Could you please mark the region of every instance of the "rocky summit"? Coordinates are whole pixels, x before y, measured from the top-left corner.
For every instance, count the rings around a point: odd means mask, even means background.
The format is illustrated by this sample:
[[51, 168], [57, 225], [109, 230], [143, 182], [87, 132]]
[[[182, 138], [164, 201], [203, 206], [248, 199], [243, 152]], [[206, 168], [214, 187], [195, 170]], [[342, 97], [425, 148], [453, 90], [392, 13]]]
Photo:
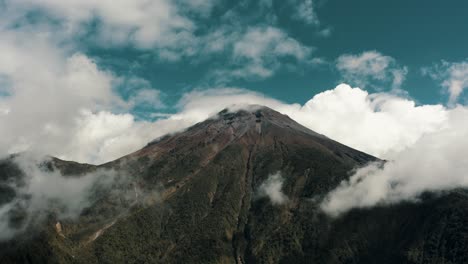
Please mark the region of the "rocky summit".
[[33, 204], [24, 196], [21, 204], [13, 203], [22, 195], [16, 186], [27, 185], [28, 172], [15, 162], [18, 156], [13, 156], [0, 162], [0, 208], [12, 211], [7, 221], [8, 228], [18, 231], [0, 243], [0, 263], [262, 263], [468, 263], [468, 191], [454, 190], [442, 193], [426, 193], [416, 202], [406, 202], [363, 209], [355, 209], [337, 217], [328, 216], [319, 207], [324, 196], [351, 176], [354, 170], [371, 162], [380, 162], [377, 158], [346, 146], [302, 126], [288, 117], [266, 107], [252, 106], [242, 110], [223, 110], [217, 115], [182, 132], [157, 139], [140, 150], [114, 161], [98, 166], [65, 161], [53, 158], [35, 164], [41, 172], [58, 174], [65, 179], [78, 181], [82, 178], [104, 178], [112, 174], [110, 179], [94, 185], [88, 192], [85, 206], [74, 216], [61, 214], [59, 203], [51, 203], [47, 210], [29, 212], [24, 204]]

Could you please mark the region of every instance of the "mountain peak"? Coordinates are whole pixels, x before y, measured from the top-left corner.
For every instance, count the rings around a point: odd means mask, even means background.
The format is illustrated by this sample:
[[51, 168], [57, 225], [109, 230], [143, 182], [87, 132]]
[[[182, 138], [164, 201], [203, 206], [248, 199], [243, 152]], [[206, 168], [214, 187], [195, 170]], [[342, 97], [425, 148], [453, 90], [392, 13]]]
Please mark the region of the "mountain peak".
[[225, 108], [216, 115], [225, 119], [230, 119], [243, 116], [249, 115], [253, 115], [257, 118], [260, 118], [264, 116], [268, 116], [278, 118], [290, 118], [266, 106], [255, 104], [250, 104], [248, 105], [234, 105], [230, 107]]
[[[434, 202], [355, 211], [338, 220], [330, 219], [320, 211], [318, 202], [350, 176], [351, 171], [377, 159], [371, 156], [343, 145], [304, 127], [285, 115], [264, 106], [255, 105], [228, 108], [180, 133], [166, 136], [138, 151], [115, 161], [99, 166], [78, 164], [57, 160], [52, 164], [65, 174], [80, 177], [103, 177], [98, 173], [111, 172], [115, 180], [104, 186], [91, 188], [93, 192], [78, 218], [65, 220], [54, 214], [59, 208], [54, 207], [47, 210], [46, 220], [38, 223], [41, 233], [26, 241], [0, 242], [0, 263], [22, 263], [26, 259], [32, 263], [123, 263], [135, 261], [155, 263], [184, 263], [188, 261], [196, 263], [307, 263], [311, 262], [324, 263], [363, 263], [371, 259], [375, 262], [410, 263], [427, 263], [426, 258], [418, 262], [406, 261], [409, 252], [420, 252], [425, 255], [433, 254], [433, 259], [448, 259], [452, 263], [466, 263], [466, 235], [459, 227], [468, 214], [467, 210], [461, 211], [468, 201], [467, 194], [445, 197]], [[0, 163], [0, 202], [17, 202], [16, 191], [5, 184], [16, 171], [9, 162]], [[427, 249], [421, 247], [426, 241], [454, 245], [455, 251]], [[14, 228], [24, 230], [16, 209], [12, 212]], [[26, 205], [30, 196], [18, 193]], [[20, 215], [38, 215], [23, 210]], [[437, 230], [448, 230], [445, 235]], [[420, 226], [431, 228], [421, 231]]]
[[278, 144], [289, 145], [307, 146], [314, 149], [320, 153], [325, 153], [336, 156], [340, 159], [350, 159], [359, 164], [363, 164], [370, 160], [375, 160], [376, 158], [348, 147], [311, 130], [301, 125], [286, 115], [262, 105], [246, 105], [240, 106], [237, 105], [224, 109], [205, 121], [196, 124], [184, 131], [176, 134], [164, 136], [150, 143], [144, 148], [126, 157], [139, 157], [146, 156], [152, 158], [158, 157], [164, 153], [175, 152], [174, 148], [191, 150], [207, 148], [207, 154], [203, 158], [208, 162], [222, 150], [234, 144], [239, 144], [248, 149], [260, 147], [270, 147], [277, 148]]
[[304, 133], [322, 138], [327, 138], [324, 136], [303, 126], [292, 119], [287, 115], [281, 113], [266, 106], [253, 104], [251, 105], [246, 105], [240, 106], [236, 105], [222, 110], [215, 116], [211, 120], [206, 122], [211, 124], [216, 123], [235, 128], [253, 129], [262, 135], [262, 131], [274, 129], [285, 129], [290, 132], [294, 131]]

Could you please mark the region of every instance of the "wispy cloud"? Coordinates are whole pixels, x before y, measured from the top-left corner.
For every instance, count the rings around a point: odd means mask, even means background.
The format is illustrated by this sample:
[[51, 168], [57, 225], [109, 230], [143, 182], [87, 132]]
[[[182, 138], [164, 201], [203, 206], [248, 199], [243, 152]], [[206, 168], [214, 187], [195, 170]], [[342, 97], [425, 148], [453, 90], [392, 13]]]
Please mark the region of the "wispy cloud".
[[272, 76], [282, 65], [284, 59], [290, 59], [299, 64], [306, 62], [311, 60], [311, 55], [313, 48], [305, 46], [296, 40], [290, 37], [283, 31], [274, 27], [253, 27], [248, 29], [242, 37], [233, 43], [233, 47], [230, 67], [217, 72], [218, 77], [223, 78], [266, 78]]
[[90, 206], [100, 196], [95, 193], [98, 189], [101, 194], [116, 178], [116, 172], [102, 169], [76, 177], [76, 175], [63, 176], [56, 168], [50, 170], [45, 164], [51, 164], [51, 160], [43, 158], [39, 159], [35, 156], [24, 154], [10, 159], [11, 166], [17, 167], [19, 174], [12, 179], [2, 179], [2, 187], [8, 189], [13, 194], [8, 200], [3, 200], [0, 206], [0, 240], [7, 240], [20, 233], [28, 231], [28, 229], [44, 221], [48, 214], [53, 213], [59, 219], [74, 219], [78, 217], [82, 210]]
[[458, 100], [463, 91], [468, 88], [468, 61], [456, 62], [451, 62], [443, 61], [431, 67], [426, 67], [422, 69], [422, 74], [430, 76], [433, 80], [441, 81], [441, 85], [449, 94], [449, 104], [454, 105]]
[[336, 67], [342, 76], [344, 81], [357, 86], [364, 88], [371, 86], [380, 89], [389, 85], [390, 84], [393, 89], [399, 89], [404, 81], [408, 70], [405, 66], [400, 66], [394, 58], [382, 54], [376, 51], [366, 51], [358, 55], [350, 54], [346, 54], [339, 56], [336, 62]]
[[320, 23], [318, 17], [316, 10], [316, 0], [290, 0], [291, 4], [295, 6], [295, 12], [292, 18], [303, 22], [310, 25], [317, 25]]
[[[142, 0], [106, 1], [73, 0], [65, 2], [56, 0], [35, 1], [31, 0], [5, 1], [5, 17], [9, 19], [11, 24], [33, 12], [37, 15], [44, 17], [43, 22], [47, 22], [48, 18], [56, 22], [58, 21], [63, 31], [57, 32], [59, 34], [65, 34], [69, 37], [76, 34], [84, 36], [93, 29], [96, 41], [106, 45], [113, 44], [120, 45], [130, 43], [142, 48], [158, 47], [170, 50], [174, 48], [180, 49], [182, 44], [181, 39], [192, 40], [196, 24], [184, 14], [186, 6], [190, 7], [190, 13], [205, 12], [211, 7], [211, 0], [199, 0], [197, 4], [186, 1], [168, 1], [164, 0], [148, 1]], [[96, 23], [96, 28], [90, 27], [91, 23]]]
[[161, 97], [161, 91], [152, 86], [149, 81], [138, 77], [132, 76], [127, 76], [125, 77], [115, 78], [114, 82], [114, 86], [119, 87], [119, 93], [125, 94], [127, 98], [127, 107], [134, 109], [138, 107], [142, 108], [146, 108], [146, 111], [151, 112], [165, 107]]
[[[60, 221], [66, 221], [72, 225], [78, 218], [80, 223], [92, 222], [93, 226], [99, 225], [106, 226], [114, 222], [119, 218], [127, 215], [132, 206], [144, 204], [153, 204], [160, 201], [160, 188], [143, 188], [138, 183], [140, 179], [126, 170], [125, 161], [120, 161], [118, 170], [107, 167], [93, 167], [86, 165], [73, 164], [48, 157], [41, 156], [34, 153], [23, 153], [0, 161], [3, 168], [7, 168], [7, 174], [0, 179], [0, 187], [3, 193], [0, 202], [0, 241], [10, 239], [18, 235], [37, 231], [37, 227], [53, 219], [57, 221], [56, 230], [60, 235], [64, 236]], [[85, 209], [87, 214], [82, 214]], [[94, 233], [92, 237], [96, 238]]]

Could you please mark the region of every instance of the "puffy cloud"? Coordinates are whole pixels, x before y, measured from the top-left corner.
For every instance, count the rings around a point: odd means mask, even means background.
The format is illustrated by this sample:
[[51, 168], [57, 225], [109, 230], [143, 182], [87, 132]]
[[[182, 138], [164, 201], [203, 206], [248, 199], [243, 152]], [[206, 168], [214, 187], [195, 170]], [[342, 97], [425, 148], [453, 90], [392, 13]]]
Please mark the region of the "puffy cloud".
[[417, 199], [418, 195], [426, 191], [441, 191], [455, 188], [468, 187], [468, 164], [465, 158], [468, 152], [468, 109], [460, 106], [449, 112], [448, 119], [444, 128], [421, 137], [414, 145], [403, 151], [393, 160], [381, 165], [373, 164], [358, 170], [349, 180], [342, 182], [340, 186], [328, 195], [322, 205], [324, 211], [335, 216], [355, 207], [368, 207], [378, 204], [394, 203], [400, 201]]
[[[141, 0], [122, 0], [117, 2], [109, 0], [98, 1], [88, 0], [73, 0], [65, 2], [58, 0], [6, 0], [0, 13], [0, 27], [32, 30], [46, 32], [52, 35], [60, 41], [75, 45], [76, 40], [91, 40], [93, 44], [97, 44], [106, 48], [110, 46], [123, 47], [132, 47], [140, 49], [153, 50], [160, 59], [171, 61], [178, 61], [185, 57], [203, 57], [207, 55], [215, 55], [226, 48], [231, 48], [235, 42], [241, 42], [249, 40], [253, 35], [248, 33], [243, 36], [251, 25], [264, 25], [266, 21], [257, 21], [252, 23], [233, 22], [232, 16], [239, 20], [237, 12], [246, 4], [241, 3], [226, 11], [226, 15], [214, 18], [219, 22], [215, 26], [206, 23], [205, 18], [209, 16], [212, 9], [220, 2], [215, 0], [198, 0], [194, 1], [180, 0], [157, 0], [153, 1]], [[298, 49], [298, 42], [286, 36], [277, 28], [273, 28], [279, 36], [273, 36], [274, 32], [269, 29], [263, 36], [273, 38], [271, 42], [286, 41], [285, 45], [297, 50], [280, 52], [296, 56]], [[301, 3], [305, 8], [300, 8], [300, 17], [308, 23], [315, 19], [311, 1]], [[272, 6], [259, 2], [257, 7], [262, 9], [256, 16], [261, 20], [270, 13], [274, 13]], [[29, 14], [34, 14], [35, 19], [31, 22], [28, 18]]]
[[[99, 67], [91, 58], [80, 52], [75, 40], [88, 37], [96, 37], [108, 46], [113, 43], [155, 49], [160, 57], [171, 60], [178, 60], [182, 56], [199, 53], [205, 55], [227, 51], [239, 75], [248, 74], [246, 69], [257, 68], [262, 76], [270, 75], [279, 68], [281, 58], [291, 58], [299, 60], [307, 57], [310, 50], [277, 28], [265, 26], [246, 29], [242, 24], [226, 27], [208, 28], [195, 37], [193, 33], [198, 29], [191, 19], [196, 16], [209, 14], [215, 2], [210, 0], [187, 1], [183, 0], [173, 1], [160, 0], [156, 1], [70, 1], [44, 0], [38, 1], [24, 0], [14, 1], [2, 1], [0, 13], [0, 129], [0, 157], [10, 153], [25, 151], [38, 152], [83, 162], [101, 163], [137, 149], [160, 135], [182, 129], [206, 118], [213, 113], [214, 108], [204, 109], [192, 108], [190, 103], [182, 107], [180, 112], [155, 122], [140, 121], [140, 112], [149, 111], [148, 116], [158, 116], [154, 112], [163, 107], [160, 93], [145, 80], [131, 77], [120, 77]], [[247, 51], [246, 41], [256, 41], [259, 49]], [[252, 98], [259, 98], [263, 96], [242, 92]], [[226, 99], [222, 108], [228, 104]]]
[[[45, 16], [60, 21], [67, 34], [84, 33], [92, 22], [97, 22], [96, 35], [100, 41], [107, 44], [111, 43], [120, 44], [132, 43], [140, 47], [146, 48], [155, 46], [162, 47], [169, 47], [180, 44], [179, 40], [185, 38], [191, 39], [195, 27], [194, 23], [183, 14], [182, 6], [173, 1], [161, 0], [152, 1], [140, 0], [131, 0], [115, 1], [105, 0], [101, 1], [85, 0], [73, 0], [65, 2], [58, 0], [43, 0], [39, 1], [29, 0], [17, 0], [13, 1], [7, 0], [5, 4], [5, 9], [10, 19], [25, 17], [28, 13], [40, 11]], [[206, 12], [206, 8], [210, 7], [210, 0], [200, 0], [190, 5], [187, 1], [180, 1], [190, 7], [192, 12], [201, 11]]]
[[[153, 110], [164, 107], [160, 99], [159, 91], [150, 86], [147, 81], [134, 77], [118, 78], [112, 73], [99, 68], [93, 60], [81, 53], [73, 53], [66, 48], [59, 46], [46, 35], [3, 30], [0, 45], [0, 75], [5, 77], [6, 84], [0, 84], [0, 88], [8, 92], [0, 96], [0, 156], [23, 151], [36, 152], [84, 162], [99, 163], [114, 159], [130, 152], [152, 140], [157, 134], [151, 133], [150, 124], [143, 121], [137, 122], [132, 114], [118, 114], [141, 107]], [[124, 86], [127, 97], [125, 102], [115, 91], [115, 86]], [[161, 132], [170, 132], [162, 128]]]
[[333, 89], [316, 95], [303, 106], [296, 110], [282, 110], [300, 123], [314, 130], [342, 143], [382, 158], [391, 158], [396, 153], [414, 144], [422, 135], [436, 131], [445, 125], [447, 117], [447, 110], [441, 105], [424, 105], [418, 106], [412, 100], [385, 93], [377, 93], [371, 94], [359, 88], [352, 88], [347, 85], [340, 85]]
[[259, 186], [258, 192], [258, 196], [261, 197], [268, 197], [273, 205], [280, 205], [286, 203], [288, 200], [288, 198], [282, 191], [283, 184], [284, 180], [281, 175], [280, 173], [276, 173], [271, 175]]
[[[356, 148], [384, 158], [409, 146], [424, 134], [436, 130], [444, 124], [446, 111], [441, 105], [418, 106], [411, 100], [385, 94], [369, 94], [362, 90], [343, 85], [315, 96], [303, 106], [296, 104], [289, 105], [257, 93], [239, 89], [218, 89], [191, 92], [185, 95], [179, 103], [179, 112], [154, 122], [138, 121], [130, 114], [118, 114], [124, 110], [144, 105], [150, 105], [153, 111], [162, 106], [159, 94], [147, 81], [136, 78], [117, 78], [111, 73], [101, 69], [87, 56], [59, 45], [48, 34], [3, 30], [0, 45], [0, 72], [2, 89], [6, 95], [0, 97], [0, 145], [1, 155], [26, 150], [35, 151], [84, 162], [98, 163], [110, 160], [137, 149], [158, 136], [183, 129], [210, 116], [233, 103], [266, 105], [289, 115], [297, 121], [318, 132]], [[260, 69], [261, 74], [268, 74], [277, 69], [280, 59], [286, 57], [299, 60], [308, 58], [311, 51], [276, 28], [262, 27], [250, 29], [233, 48], [233, 58], [246, 61], [248, 66]], [[112, 87], [116, 84], [126, 86], [126, 102], [116, 95]]]
[[[0, 97], [0, 106], [3, 110], [0, 119], [1, 146], [0, 155], [4, 155], [8, 152], [39, 149], [46, 152], [53, 153], [67, 142], [71, 133], [76, 116], [81, 109], [96, 111], [115, 105], [124, 105], [112, 90], [113, 74], [100, 70], [91, 59], [80, 53], [69, 53], [65, 50], [54, 45], [47, 36], [35, 35], [24, 35], [17, 32], [3, 31], [0, 43], [0, 74], [8, 78], [8, 95]], [[41, 144], [42, 140], [50, 144]]]
[[441, 85], [446, 89], [449, 94], [449, 104], [455, 104], [464, 90], [468, 88], [468, 61], [465, 61], [453, 63], [445, 61], [443, 61], [439, 64], [437, 64], [432, 67], [423, 68], [422, 70], [423, 74], [428, 75], [433, 79], [442, 81]]
[[[210, 90], [196, 91], [185, 94], [178, 104], [179, 111], [174, 114], [164, 115], [157, 121], [137, 121], [132, 114], [120, 114], [104, 109], [93, 109], [95, 99], [76, 105], [72, 96], [64, 93], [60, 100], [56, 98], [44, 98], [53, 101], [43, 106], [41, 100], [36, 102], [39, 106], [30, 105], [42, 109], [38, 113], [24, 112], [22, 116], [15, 110], [27, 106], [23, 104], [18, 104], [14, 96], [2, 100], [4, 113], [0, 118], [2, 134], [2, 150], [12, 152], [24, 150], [37, 150], [64, 158], [93, 163], [105, 162], [140, 148], [153, 139], [163, 135], [184, 129], [213, 115], [224, 108], [233, 104], [256, 104], [265, 105], [284, 113], [309, 128], [350, 146], [380, 157], [389, 157], [413, 144], [423, 135], [437, 130], [444, 126], [447, 118], [447, 111], [442, 105], [430, 105], [418, 106], [411, 100], [383, 93], [370, 94], [358, 88], [352, 88], [346, 85], [340, 85], [334, 89], [316, 95], [304, 105], [285, 103], [251, 91], [233, 88], [218, 88]], [[46, 110], [51, 113], [44, 116], [40, 112]], [[60, 102], [64, 106], [56, 106]]]
[[[76, 50], [82, 48], [79, 43], [95, 45], [107, 48], [133, 48], [152, 51], [158, 60], [176, 62], [189, 57], [192, 64], [211, 58], [222, 58], [229, 57], [229, 62], [218, 67], [215, 74], [207, 73], [209, 80], [221, 83], [240, 78], [266, 78], [271, 76], [286, 62], [290, 66], [310, 61], [311, 48], [290, 37], [287, 33], [275, 26], [275, 22], [265, 18], [274, 13], [272, 5], [268, 0], [257, 3], [240, 3], [226, 11], [224, 15], [217, 17], [210, 17], [211, 11], [219, 2], [215, 0], [198, 0], [194, 1], [180, 0], [173, 1], [165, 0], [148, 1], [144, 0], [103, 1], [75, 0], [65, 2], [57, 0], [43, 0], [39, 1], [29, 0], [5, 0], [0, 11], [0, 29], [12, 28], [16, 31], [37, 32], [54, 38], [57, 43], [65, 44]], [[242, 21], [245, 17], [245, 6], [262, 9], [246, 21]], [[306, 12], [305, 17], [315, 14], [312, 9], [312, 2], [307, 1], [303, 3], [307, 8], [299, 10]], [[208, 17], [218, 22], [214, 25], [206, 22]], [[288, 61], [293, 58], [294, 62]]]
[[[98, 44], [113, 44], [155, 50], [160, 58], [175, 61], [185, 56], [219, 54], [228, 54], [227, 68], [217, 73], [228, 78], [266, 78], [278, 71], [286, 61], [313, 63], [312, 48], [305, 46], [275, 26], [259, 26], [247, 27], [229, 12], [214, 31], [211, 27], [199, 28], [192, 16], [207, 16], [214, 4], [209, 0], [186, 1], [146, 0], [111, 1], [7, 0], [1, 2], [0, 22], [0, 155], [25, 150], [86, 162], [97, 163], [105, 162], [140, 148], [156, 137], [182, 130], [205, 119], [233, 103], [266, 105], [288, 115], [305, 126], [355, 148], [381, 157], [395, 159], [382, 168], [370, 167], [359, 171], [350, 182], [346, 182], [328, 198], [330, 208], [338, 212], [354, 206], [368, 206], [379, 202], [410, 198], [425, 190], [442, 189], [466, 184], [462, 177], [466, 165], [455, 153], [462, 153], [467, 149], [461, 136], [465, 136], [466, 108], [447, 109], [440, 105], [418, 105], [410, 99], [383, 93], [370, 94], [364, 90], [343, 85], [316, 95], [304, 105], [284, 103], [250, 91], [232, 88], [189, 92], [180, 100], [177, 114], [158, 115], [163, 118], [152, 122], [137, 120], [132, 114], [121, 112], [143, 105], [152, 105], [154, 110], [162, 106], [159, 92], [142, 79], [127, 79], [125, 85], [132, 87], [125, 102], [112, 89], [121, 79], [102, 69], [89, 57], [77, 51], [76, 37], [92, 36]], [[401, 66], [392, 58], [374, 51], [368, 51], [357, 55], [346, 54], [338, 57], [336, 67], [347, 81], [363, 86], [378, 82], [399, 88], [406, 76], [407, 68]], [[427, 72], [432, 78], [444, 80], [442, 84], [450, 92], [450, 100], [453, 104], [467, 86], [466, 62], [456, 63], [444, 62]], [[306, 0], [299, 3], [297, 17], [309, 24], [317, 24], [314, 2]], [[416, 183], [418, 177], [409, 175], [416, 168], [415, 175], [426, 180], [425, 184]], [[447, 172], [455, 172], [445, 181], [439, 177]], [[271, 1], [262, 1], [263, 8], [271, 8]], [[341, 200], [348, 195], [352, 198], [348, 203]], [[272, 190], [277, 190], [278, 184], [273, 184]]]
[[418, 106], [413, 100], [385, 93], [377, 93], [371, 94], [359, 88], [352, 88], [348, 85], [342, 84], [333, 89], [317, 94], [304, 105], [296, 104], [288, 104], [251, 91], [233, 88], [218, 89], [191, 92], [185, 95], [179, 103], [180, 112], [170, 117], [182, 120], [191, 120], [190, 123], [203, 120], [228, 106], [235, 104], [241, 105], [252, 104], [264, 105], [283, 113], [305, 126], [317, 132], [362, 151], [384, 158], [390, 158], [400, 151], [414, 144], [419, 138], [425, 134], [440, 130], [446, 125], [449, 110], [441, 105], [424, 105]]
[[143, 138], [143, 134], [134, 134], [138, 129], [134, 117], [130, 114], [115, 114], [106, 111], [102, 111], [95, 113], [85, 110], [83, 110], [75, 120], [73, 127], [73, 131], [68, 135], [72, 141], [68, 144], [62, 146], [59, 153], [60, 158], [77, 160], [97, 163], [107, 161], [129, 153], [133, 149], [127, 146], [133, 146], [135, 141], [139, 142], [139, 138]]
[[[181, 102], [180, 112], [155, 122], [137, 121], [134, 115], [123, 112], [140, 107], [148, 107], [150, 112], [164, 106], [161, 101], [159, 92], [149, 85], [147, 81], [137, 78], [118, 78], [111, 73], [101, 69], [86, 55], [71, 52], [65, 48], [59, 46], [46, 35], [36, 34], [29, 35], [18, 32], [4, 31], [0, 43], [0, 74], [6, 81], [1, 84], [6, 93], [0, 97], [0, 156], [23, 151], [37, 152], [88, 163], [102, 163], [119, 157], [144, 146], [148, 142], [159, 136], [183, 129], [210, 116], [227, 105], [233, 94], [206, 109], [202, 106], [195, 107], [196, 103], [185, 99], [189, 96], [202, 100], [196, 92], [186, 96]], [[125, 101], [116, 94], [115, 85], [123, 89], [128, 96]], [[234, 92], [246, 95], [247, 92]], [[239, 101], [245, 97], [239, 95]]]
[[[285, 103], [251, 91], [233, 88], [220, 88], [211, 90], [195, 91], [185, 94], [178, 104], [178, 112], [153, 122], [136, 120], [132, 114], [118, 114], [106, 111], [116, 100], [111, 91], [112, 76], [98, 69], [95, 64], [84, 55], [78, 54], [63, 57], [59, 54], [41, 46], [39, 41], [35, 49], [31, 48], [28, 52], [51, 56], [48, 66], [37, 65], [36, 61], [29, 61], [29, 56], [19, 57], [10, 64], [1, 64], [2, 73], [10, 79], [11, 95], [1, 99], [0, 128], [3, 136], [0, 142], [3, 151], [15, 152], [24, 150], [35, 151], [84, 162], [100, 163], [114, 159], [140, 148], [153, 139], [165, 134], [182, 130], [211, 116], [222, 109], [235, 103], [240, 105], [251, 104], [265, 105], [284, 113], [306, 126], [350, 146], [381, 157], [392, 157], [394, 161], [387, 163], [383, 169], [373, 166], [359, 170], [350, 180], [331, 193], [323, 207], [329, 213], [336, 214], [357, 206], [370, 206], [376, 203], [409, 199], [426, 190], [436, 190], [465, 185], [465, 165], [459, 157], [467, 147], [463, 143], [466, 136], [466, 109], [462, 107], [450, 110], [440, 105], [428, 105], [418, 106], [409, 99], [383, 93], [371, 94], [361, 89], [343, 85], [316, 95], [304, 105]], [[275, 203], [281, 203], [285, 200], [280, 191], [282, 183], [279, 176], [273, 176], [260, 189]], [[30, 74], [31, 78], [23, 79], [21, 74]], [[14, 52], [17, 46], [11, 45], [8, 50]], [[442, 179], [439, 175], [447, 175], [449, 171], [450, 177]], [[0, 55], [8, 57], [12, 52]]]
[[389, 56], [386, 56], [376, 51], [366, 51], [358, 55], [349, 54], [345, 54], [338, 57], [336, 64], [337, 69], [342, 75], [345, 82], [350, 82], [351, 84], [363, 87], [368, 86], [372, 86], [372, 82], [378, 82], [381, 84], [385, 84], [390, 83], [394, 89], [399, 89], [404, 80], [408, 71], [406, 67], [403, 67], [398, 64], [395, 59]]
[[379, 93], [371, 94], [361, 89], [342, 84], [333, 89], [316, 95], [303, 105], [295, 104], [287, 104], [252, 91], [230, 88], [196, 91], [186, 94], [179, 103], [180, 112], [170, 118], [193, 123], [206, 119], [226, 107], [235, 104], [241, 105], [252, 104], [264, 105], [283, 113], [307, 127], [345, 144], [371, 154], [384, 158], [392, 158], [399, 152], [411, 146], [423, 135], [437, 131], [446, 126], [449, 110], [441, 105], [423, 105], [419, 106], [412, 100], [385, 93]]

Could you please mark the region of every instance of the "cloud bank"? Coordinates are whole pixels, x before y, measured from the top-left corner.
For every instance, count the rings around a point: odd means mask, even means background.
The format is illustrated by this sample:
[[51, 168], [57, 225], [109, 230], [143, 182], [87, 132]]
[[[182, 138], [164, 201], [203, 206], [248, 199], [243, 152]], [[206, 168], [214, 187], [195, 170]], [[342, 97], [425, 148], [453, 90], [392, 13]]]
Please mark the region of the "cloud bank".
[[[363, 90], [345, 85], [340, 85], [335, 88], [316, 95], [303, 105], [285, 103], [251, 91], [234, 88], [222, 88], [190, 92], [184, 95], [178, 104], [178, 112], [154, 121], [137, 120], [130, 113], [118, 114], [104, 110], [92, 111], [85, 107], [81, 110], [67, 113], [56, 113], [51, 109], [52, 114], [60, 114], [64, 122], [53, 122], [57, 118], [26, 112], [27, 118], [16, 113], [14, 97], [3, 101], [10, 111], [0, 117], [0, 129], [4, 136], [0, 142], [4, 155], [15, 151], [31, 150], [83, 162], [99, 163], [111, 160], [141, 148], [150, 141], [165, 134], [180, 131], [215, 114], [219, 111], [233, 104], [256, 104], [265, 105], [285, 114], [307, 127], [317, 132], [362, 151], [384, 158], [391, 158], [400, 151], [412, 145], [423, 135], [437, 131], [446, 126], [449, 110], [440, 105], [426, 105], [418, 106], [415, 102], [408, 99], [385, 93], [370, 94]], [[24, 124], [16, 122], [16, 126], [8, 125], [16, 119], [24, 120]]]
[[309, 128], [347, 145], [382, 158], [392, 158], [394, 154], [412, 145], [423, 135], [437, 130], [445, 126], [447, 118], [447, 109], [441, 105], [418, 105], [410, 99], [386, 93], [370, 93], [358, 88], [353, 88], [343, 84], [335, 88], [316, 95], [303, 106], [295, 110], [283, 110], [294, 119]]
[[363, 208], [379, 204], [395, 203], [404, 200], [414, 200], [422, 193], [426, 191], [436, 191], [449, 190], [455, 188], [468, 188], [468, 163], [465, 158], [468, 153], [468, 108], [458, 107], [448, 112], [448, 119], [444, 128], [435, 132], [425, 135], [409, 148], [399, 153], [395, 159], [384, 164], [372, 164], [359, 170], [347, 181], [342, 182], [338, 188], [331, 192], [322, 204], [323, 210], [332, 215], [337, 215], [356, 207]]

